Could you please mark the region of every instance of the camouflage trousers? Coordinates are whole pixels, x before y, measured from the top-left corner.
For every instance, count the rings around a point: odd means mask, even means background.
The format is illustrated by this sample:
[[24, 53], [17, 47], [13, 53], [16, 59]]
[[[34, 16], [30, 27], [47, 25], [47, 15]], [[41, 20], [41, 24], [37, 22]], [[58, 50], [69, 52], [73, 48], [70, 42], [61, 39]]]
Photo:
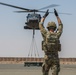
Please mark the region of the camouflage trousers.
[[42, 64], [42, 69], [43, 75], [48, 75], [49, 73], [50, 67], [52, 71], [52, 75], [58, 75], [58, 74], [60, 70], [60, 65], [58, 55], [58, 53], [52, 53], [50, 54], [45, 54], [44, 59], [43, 66]]

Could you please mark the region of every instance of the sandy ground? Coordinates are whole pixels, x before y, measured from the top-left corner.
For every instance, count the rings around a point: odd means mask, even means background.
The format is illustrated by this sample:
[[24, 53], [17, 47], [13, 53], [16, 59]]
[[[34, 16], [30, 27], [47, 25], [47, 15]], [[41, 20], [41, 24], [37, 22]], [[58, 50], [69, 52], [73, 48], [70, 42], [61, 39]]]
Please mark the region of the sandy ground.
[[[0, 75], [42, 75], [41, 67], [24, 67], [24, 64], [0, 64]], [[61, 70], [59, 74], [60, 75], [76, 75], [76, 65], [61, 65]], [[51, 71], [50, 69], [49, 75], [53, 75], [51, 73]]]

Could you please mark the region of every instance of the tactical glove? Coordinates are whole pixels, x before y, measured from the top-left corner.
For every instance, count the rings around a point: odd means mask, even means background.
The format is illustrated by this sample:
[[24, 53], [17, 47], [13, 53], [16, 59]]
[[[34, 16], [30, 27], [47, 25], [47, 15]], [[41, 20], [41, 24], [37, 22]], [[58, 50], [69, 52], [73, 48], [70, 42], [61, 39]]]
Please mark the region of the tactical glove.
[[55, 16], [58, 16], [58, 14], [55, 8], [54, 11]]
[[44, 18], [46, 18], [48, 16], [49, 12], [48, 11], [50, 10], [47, 10], [43, 17]]

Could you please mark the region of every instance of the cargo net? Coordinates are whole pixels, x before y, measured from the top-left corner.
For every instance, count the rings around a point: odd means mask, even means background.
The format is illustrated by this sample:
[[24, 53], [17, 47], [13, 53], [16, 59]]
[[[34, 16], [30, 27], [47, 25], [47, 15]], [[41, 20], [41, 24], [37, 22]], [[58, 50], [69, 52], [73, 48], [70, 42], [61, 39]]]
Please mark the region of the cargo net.
[[24, 62], [24, 66], [29, 66], [27, 67], [34, 66], [42, 66], [42, 61], [41, 63], [40, 58], [38, 50], [34, 36], [34, 31], [33, 34], [31, 45], [29, 50], [28, 57], [26, 60], [26, 62]]

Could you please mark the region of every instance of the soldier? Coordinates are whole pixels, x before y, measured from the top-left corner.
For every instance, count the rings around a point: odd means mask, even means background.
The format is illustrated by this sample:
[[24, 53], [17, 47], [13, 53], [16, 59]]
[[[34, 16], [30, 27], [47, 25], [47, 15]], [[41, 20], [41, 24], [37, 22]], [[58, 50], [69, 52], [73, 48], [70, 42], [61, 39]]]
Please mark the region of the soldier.
[[61, 51], [61, 47], [60, 40], [59, 40], [62, 33], [63, 27], [63, 25], [60, 19], [56, 10], [57, 9], [54, 9], [54, 13], [57, 19], [58, 23], [58, 29], [57, 27], [55, 23], [56, 22], [48, 22], [47, 27], [48, 31], [44, 28], [43, 24], [45, 19], [48, 15], [49, 13], [47, 9], [47, 11], [41, 20], [39, 24], [39, 27], [43, 38], [42, 45], [42, 49], [44, 52], [45, 53], [44, 60], [42, 67], [42, 71], [43, 75], [48, 75], [50, 67], [52, 71], [52, 75], [58, 75], [58, 74], [60, 70], [60, 63], [58, 55], [58, 51]]

